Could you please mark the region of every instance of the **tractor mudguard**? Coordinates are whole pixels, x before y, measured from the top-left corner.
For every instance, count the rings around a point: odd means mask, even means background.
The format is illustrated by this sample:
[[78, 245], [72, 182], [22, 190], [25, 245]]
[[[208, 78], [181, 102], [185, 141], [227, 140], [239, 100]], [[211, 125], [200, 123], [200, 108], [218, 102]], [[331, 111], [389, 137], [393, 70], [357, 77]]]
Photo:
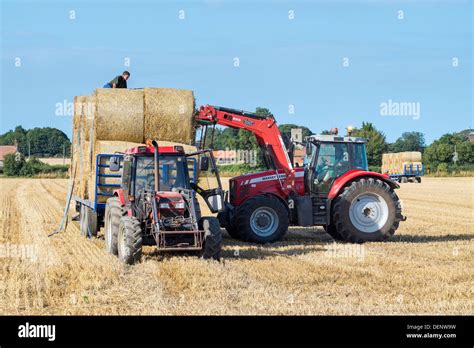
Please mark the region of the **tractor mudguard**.
[[328, 194], [328, 199], [332, 200], [336, 198], [343, 187], [348, 183], [358, 178], [363, 177], [371, 177], [379, 179], [387, 183], [392, 189], [396, 189], [400, 187], [397, 183], [390, 179], [391, 178], [387, 175], [375, 172], [366, 171], [362, 170], [350, 170], [340, 177], [335, 180]]

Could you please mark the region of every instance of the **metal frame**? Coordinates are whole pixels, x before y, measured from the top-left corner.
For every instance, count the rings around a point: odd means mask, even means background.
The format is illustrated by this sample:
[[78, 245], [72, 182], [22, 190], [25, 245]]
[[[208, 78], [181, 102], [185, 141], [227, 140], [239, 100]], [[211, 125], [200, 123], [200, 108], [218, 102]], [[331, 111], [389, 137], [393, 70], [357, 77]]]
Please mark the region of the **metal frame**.
[[419, 165], [416, 165], [416, 170], [413, 169], [413, 164], [409, 164], [411, 165], [404, 165], [403, 173], [401, 174], [391, 174], [390, 177], [392, 178], [411, 177], [419, 177], [424, 175], [424, 166], [425, 165], [421, 164], [421, 171]]

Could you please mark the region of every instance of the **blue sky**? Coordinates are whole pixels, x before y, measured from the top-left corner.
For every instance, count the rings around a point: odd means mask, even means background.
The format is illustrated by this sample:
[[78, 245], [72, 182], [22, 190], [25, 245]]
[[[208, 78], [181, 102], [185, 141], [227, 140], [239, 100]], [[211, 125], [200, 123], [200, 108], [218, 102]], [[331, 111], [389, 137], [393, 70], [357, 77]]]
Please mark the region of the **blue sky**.
[[[198, 105], [209, 104], [252, 110], [257, 106], [268, 107], [280, 123], [295, 123], [307, 126], [315, 132], [334, 127], [359, 126], [363, 120], [372, 122], [393, 142], [404, 131], [419, 131], [424, 133], [428, 143], [445, 133], [473, 127], [472, 2], [468, 0], [424, 1], [237, 1], [148, 1], [144, 0], [80, 1], [35, 1], [1, 0], [1, 133], [21, 124], [26, 128], [52, 126], [71, 134], [71, 115], [56, 115], [57, 103], [71, 102], [74, 96], [88, 94], [126, 69], [132, 73], [128, 87], [136, 88], [148, 86], [181, 88], [194, 90]], [[416, 103], [420, 108], [419, 118], [412, 115], [380, 115], [381, 104], [389, 100], [396, 103]], [[126, 58], [130, 58], [130, 66], [123, 66]], [[234, 67], [235, 58], [239, 59], [240, 66]], [[289, 19], [290, 11], [294, 11], [294, 19]]]

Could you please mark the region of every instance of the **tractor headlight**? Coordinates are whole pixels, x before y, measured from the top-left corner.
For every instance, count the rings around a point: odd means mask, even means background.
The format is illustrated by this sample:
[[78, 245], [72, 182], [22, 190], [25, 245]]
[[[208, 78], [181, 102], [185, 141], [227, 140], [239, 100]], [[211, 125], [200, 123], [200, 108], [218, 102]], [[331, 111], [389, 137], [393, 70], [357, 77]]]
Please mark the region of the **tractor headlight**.
[[185, 203], [183, 202], [179, 202], [175, 204], [175, 208], [178, 209], [184, 209], [185, 207]]
[[169, 203], [160, 203], [160, 208], [165, 209], [170, 209], [170, 207]]

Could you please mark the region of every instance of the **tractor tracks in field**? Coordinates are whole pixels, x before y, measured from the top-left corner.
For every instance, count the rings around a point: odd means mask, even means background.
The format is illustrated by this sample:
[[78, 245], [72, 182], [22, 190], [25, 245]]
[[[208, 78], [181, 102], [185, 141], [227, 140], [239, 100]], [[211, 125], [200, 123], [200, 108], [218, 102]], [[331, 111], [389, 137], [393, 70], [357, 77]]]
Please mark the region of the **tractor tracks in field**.
[[35, 238], [35, 233], [27, 233], [28, 225], [35, 221], [34, 214], [24, 202], [25, 190], [25, 179], [13, 179], [6, 185], [2, 185], [2, 196], [0, 204], [2, 211], [0, 220], [2, 235], [2, 245], [6, 254], [2, 256], [2, 265], [1, 272], [3, 281], [0, 282], [1, 290], [0, 312], [7, 314], [20, 314], [26, 311], [43, 306], [43, 298], [42, 294], [43, 284], [41, 274], [40, 249]]
[[[56, 249], [58, 250], [64, 261], [74, 264], [74, 263], [100, 266], [110, 262], [109, 256], [100, 248], [89, 240], [81, 236], [77, 224], [70, 219], [67, 230], [56, 235], [51, 236], [50, 239], [54, 244]], [[40, 208], [45, 219], [49, 219], [52, 223], [48, 226], [52, 231], [58, 227], [64, 209], [65, 199], [60, 199], [58, 192], [50, 186], [57, 186], [53, 181], [53, 185], [49, 180], [41, 180], [39, 183], [39, 188], [45, 196], [49, 196], [53, 198], [48, 200], [47, 205]], [[36, 195], [36, 206], [40, 205], [40, 197], [43, 195]]]

